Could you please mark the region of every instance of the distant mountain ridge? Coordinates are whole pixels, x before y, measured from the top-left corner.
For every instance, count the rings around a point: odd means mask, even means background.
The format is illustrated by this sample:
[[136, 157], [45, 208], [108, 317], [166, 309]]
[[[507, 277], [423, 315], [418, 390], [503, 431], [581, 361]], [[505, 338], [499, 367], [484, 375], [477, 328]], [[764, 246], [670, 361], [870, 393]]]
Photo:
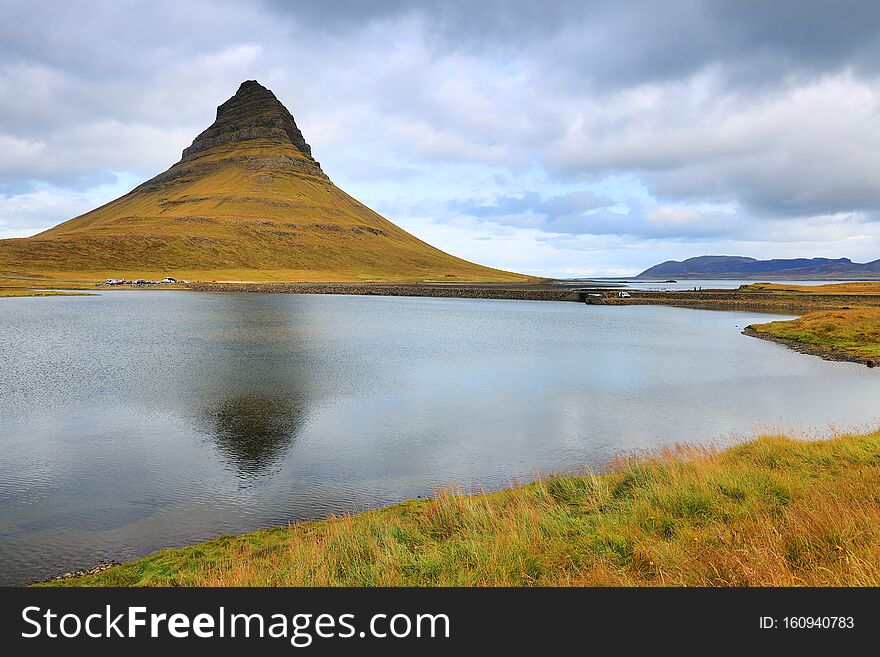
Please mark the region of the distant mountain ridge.
[[797, 280], [816, 279], [831, 280], [880, 279], [880, 259], [866, 263], [855, 263], [847, 258], [832, 259], [824, 258], [807, 258], [759, 260], [754, 258], [739, 256], [699, 256], [680, 261], [670, 260], [654, 266], [640, 273], [636, 278], [647, 279], [726, 279], [778, 279]]

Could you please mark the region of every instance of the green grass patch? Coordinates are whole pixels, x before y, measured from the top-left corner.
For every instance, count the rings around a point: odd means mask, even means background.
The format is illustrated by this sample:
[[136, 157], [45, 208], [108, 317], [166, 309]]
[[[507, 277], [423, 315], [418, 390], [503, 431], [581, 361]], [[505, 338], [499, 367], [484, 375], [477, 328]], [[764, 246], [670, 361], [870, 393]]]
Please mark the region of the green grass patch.
[[810, 312], [795, 320], [756, 324], [751, 327], [758, 333], [836, 351], [866, 359], [880, 359], [880, 308], [852, 308], [840, 310]]

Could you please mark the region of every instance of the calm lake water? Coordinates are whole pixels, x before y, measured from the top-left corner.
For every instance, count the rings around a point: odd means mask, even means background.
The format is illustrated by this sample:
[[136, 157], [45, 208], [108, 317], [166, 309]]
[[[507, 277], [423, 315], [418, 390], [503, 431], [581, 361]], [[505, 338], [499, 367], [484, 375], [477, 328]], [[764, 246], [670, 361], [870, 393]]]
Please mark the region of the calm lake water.
[[541, 472], [600, 464], [619, 451], [677, 441], [728, 441], [773, 428], [809, 430], [866, 425], [876, 419], [880, 374], [863, 366], [827, 362], [739, 334], [743, 325], [773, 318], [755, 313], [521, 301], [120, 291], [93, 297], [3, 299], [0, 303], [0, 583], [21, 583], [109, 559], [124, 559], [222, 534], [383, 505], [431, 493], [435, 486], [451, 483], [493, 489]]

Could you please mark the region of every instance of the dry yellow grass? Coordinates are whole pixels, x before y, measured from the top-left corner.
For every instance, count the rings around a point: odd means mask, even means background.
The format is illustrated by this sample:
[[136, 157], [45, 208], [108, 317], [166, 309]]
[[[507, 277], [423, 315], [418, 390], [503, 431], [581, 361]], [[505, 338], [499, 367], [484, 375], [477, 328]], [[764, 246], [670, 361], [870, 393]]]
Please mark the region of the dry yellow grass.
[[792, 285], [772, 283], [755, 283], [741, 287], [745, 290], [766, 291], [795, 292], [822, 295], [846, 294], [851, 295], [880, 295], [880, 280], [871, 282], [849, 282], [818, 285]]
[[619, 460], [603, 475], [560, 476], [491, 494], [467, 495], [443, 490], [436, 497], [369, 512], [223, 538], [186, 548], [166, 551], [89, 576], [56, 582], [61, 585], [341, 586], [507, 586], [511, 585], [766, 586], [880, 586], [880, 432], [809, 442], [772, 435], [723, 451], [681, 446], [646, 458]]

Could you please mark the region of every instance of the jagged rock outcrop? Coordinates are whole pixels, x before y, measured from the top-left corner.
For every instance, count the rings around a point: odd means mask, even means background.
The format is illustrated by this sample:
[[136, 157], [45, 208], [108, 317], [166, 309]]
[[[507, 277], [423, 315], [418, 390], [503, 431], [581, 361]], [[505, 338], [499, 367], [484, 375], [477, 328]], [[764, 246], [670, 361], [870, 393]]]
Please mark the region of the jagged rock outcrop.
[[293, 117], [287, 109], [275, 96], [272, 92], [254, 80], [249, 80], [242, 83], [234, 96], [218, 107], [215, 122], [195, 138], [192, 145], [183, 150], [182, 161], [190, 160], [215, 147], [234, 142], [245, 142], [253, 140], [263, 140], [280, 145], [291, 144], [301, 153], [311, 159], [312, 155], [310, 146], [306, 142]]

